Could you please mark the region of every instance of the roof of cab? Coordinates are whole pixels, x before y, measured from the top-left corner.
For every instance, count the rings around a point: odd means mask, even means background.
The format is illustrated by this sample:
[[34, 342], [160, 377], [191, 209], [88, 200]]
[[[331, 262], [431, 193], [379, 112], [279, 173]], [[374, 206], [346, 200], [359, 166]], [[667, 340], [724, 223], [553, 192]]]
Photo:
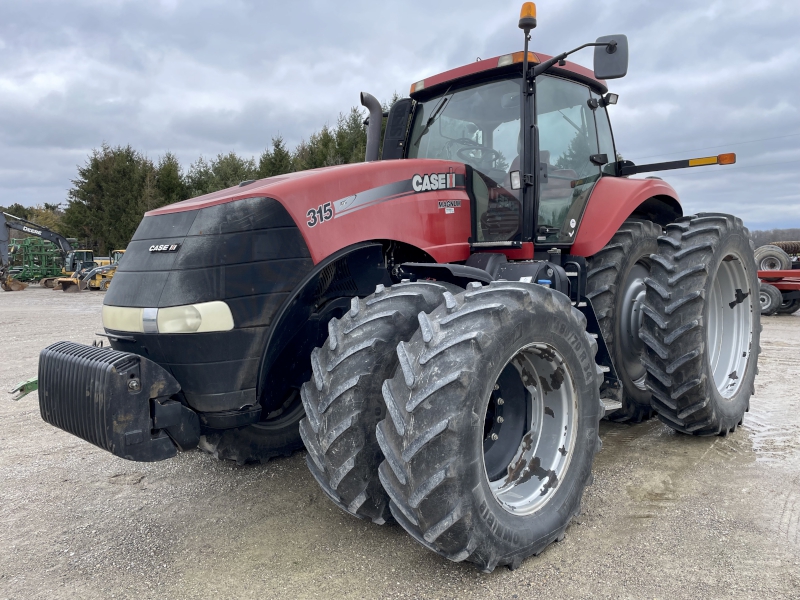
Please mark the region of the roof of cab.
[[[492, 70], [506, 70], [512, 66], [518, 68], [521, 63], [523, 52], [518, 52], [511, 55], [503, 55], [487, 59], [483, 59], [428, 77], [412, 85], [410, 96], [416, 100], [429, 95], [434, 89], [447, 83], [479, 74], [485, 74]], [[600, 93], [605, 94], [608, 90], [605, 81], [596, 79], [592, 70], [566, 60], [564, 66], [554, 65], [546, 73], [564, 76], [585, 83]], [[535, 64], [541, 63], [552, 58], [546, 54], [529, 52], [529, 62]], [[513, 63], [508, 59], [513, 56]]]

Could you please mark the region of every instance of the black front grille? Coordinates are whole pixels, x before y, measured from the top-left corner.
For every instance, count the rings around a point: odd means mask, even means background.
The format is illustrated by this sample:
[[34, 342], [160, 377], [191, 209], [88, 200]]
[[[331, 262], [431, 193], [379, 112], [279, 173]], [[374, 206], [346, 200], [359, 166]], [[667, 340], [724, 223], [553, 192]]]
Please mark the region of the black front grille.
[[47, 422], [123, 458], [144, 461], [160, 460], [175, 455], [176, 448], [165, 432], [152, 430], [151, 400], [168, 397], [177, 393], [181, 388], [171, 375], [158, 365], [138, 355], [68, 342], [58, 342], [41, 351], [39, 365], [39, 397], [41, 417]]

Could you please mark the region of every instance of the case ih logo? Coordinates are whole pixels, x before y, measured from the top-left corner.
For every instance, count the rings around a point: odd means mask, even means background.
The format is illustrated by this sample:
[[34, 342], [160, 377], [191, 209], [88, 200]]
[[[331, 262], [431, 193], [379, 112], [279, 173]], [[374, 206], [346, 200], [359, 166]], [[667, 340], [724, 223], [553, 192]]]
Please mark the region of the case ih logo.
[[423, 175], [415, 174], [412, 178], [412, 187], [415, 192], [427, 191], [451, 188], [455, 188], [455, 173], [439, 173], [437, 174], [427, 174]]
[[25, 232], [39, 236], [41, 236], [43, 231], [37, 230], [23, 225], [22, 230]]
[[176, 252], [179, 248], [181, 244], [160, 244], [158, 245], [153, 245], [149, 247], [149, 252], [154, 253], [159, 252], [157, 253], [166, 252]]

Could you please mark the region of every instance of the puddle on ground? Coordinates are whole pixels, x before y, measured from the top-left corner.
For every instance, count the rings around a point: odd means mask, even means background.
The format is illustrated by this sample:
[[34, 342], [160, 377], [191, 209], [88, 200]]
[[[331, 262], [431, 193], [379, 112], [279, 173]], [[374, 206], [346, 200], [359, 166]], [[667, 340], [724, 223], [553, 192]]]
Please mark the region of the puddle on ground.
[[779, 397], [763, 398], [753, 398], [749, 412], [745, 414], [743, 426], [751, 438], [754, 454], [758, 462], [767, 463], [796, 462], [800, 465], [800, 401]]

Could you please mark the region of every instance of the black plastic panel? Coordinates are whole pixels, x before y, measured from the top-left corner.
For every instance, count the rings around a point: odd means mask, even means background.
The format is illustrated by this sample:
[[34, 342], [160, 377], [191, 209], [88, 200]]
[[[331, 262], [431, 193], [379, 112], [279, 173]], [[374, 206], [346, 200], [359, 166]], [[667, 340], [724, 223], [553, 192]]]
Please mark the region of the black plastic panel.
[[191, 236], [198, 235], [211, 235], [265, 229], [271, 229], [285, 227], [296, 227], [295, 223], [280, 203], [270, 198], [249, 198], [242, 200], [218, 205], [203, 209], [199, 213], [187, 234]]
[[268, 329], [263, 326], [241, 329], [235, 329], [231, 331], [189, 334], [124, 334], [128, 337], [134, 338], [136, 342], [124, 341], [111, 342], [117, 348], [129, 352], [142, 355], [161, 364], [169, 365], [178, 364], [206, 364], [242, 360], [251, 357], [254, 350], [261, 351], [265, 343]]
[[181, 386], [186, 393], [197, 394], [217, 394], [235, 390], [255, 388], [256, 384], [256, 378], [260, 355], [249, 359], [214, 363], [203, 363], [178, 365], [166, 363], [162, 365], [170, 371], [179, 382], [187, 382]]
[[[227, 301], [234, 319], [234, 331], [203, 334], [165, 335], [124, 334], [131, 339], [111, 341], [114, 348], [147, 357], [161, 365], [176, 377], [187, 395], [209, 410], [218, 403], [226, 411], [246, 389], [250, 397], [257, 385], [257, 373], [274, 316], [288, 296], [314, 267], [308, 248], [292, 218], [278, 201], [267, 198], [251, 198], [192, 211], [147, 217], [142, 221], [105, 297], [106, 305], [143, 308], [160, 308], [220, 300]], [[151, 245], [181, 244], [177, 252], [150, 252]]]
[[157, 307], [163, 290], [169, 276], [169, 271], [124, 273], [119, 271], [114, 276], [113, 281], [104, 299], [104, 304], [113, 306], [144, 307]]
[[200, 211], [196, 210], [153, 216], [147, 216], [143, 218], [132, 239], [134, 241], [160, 239], [164, 237], [169, 237], [184, 236], [188, 234], [192, 224]]

